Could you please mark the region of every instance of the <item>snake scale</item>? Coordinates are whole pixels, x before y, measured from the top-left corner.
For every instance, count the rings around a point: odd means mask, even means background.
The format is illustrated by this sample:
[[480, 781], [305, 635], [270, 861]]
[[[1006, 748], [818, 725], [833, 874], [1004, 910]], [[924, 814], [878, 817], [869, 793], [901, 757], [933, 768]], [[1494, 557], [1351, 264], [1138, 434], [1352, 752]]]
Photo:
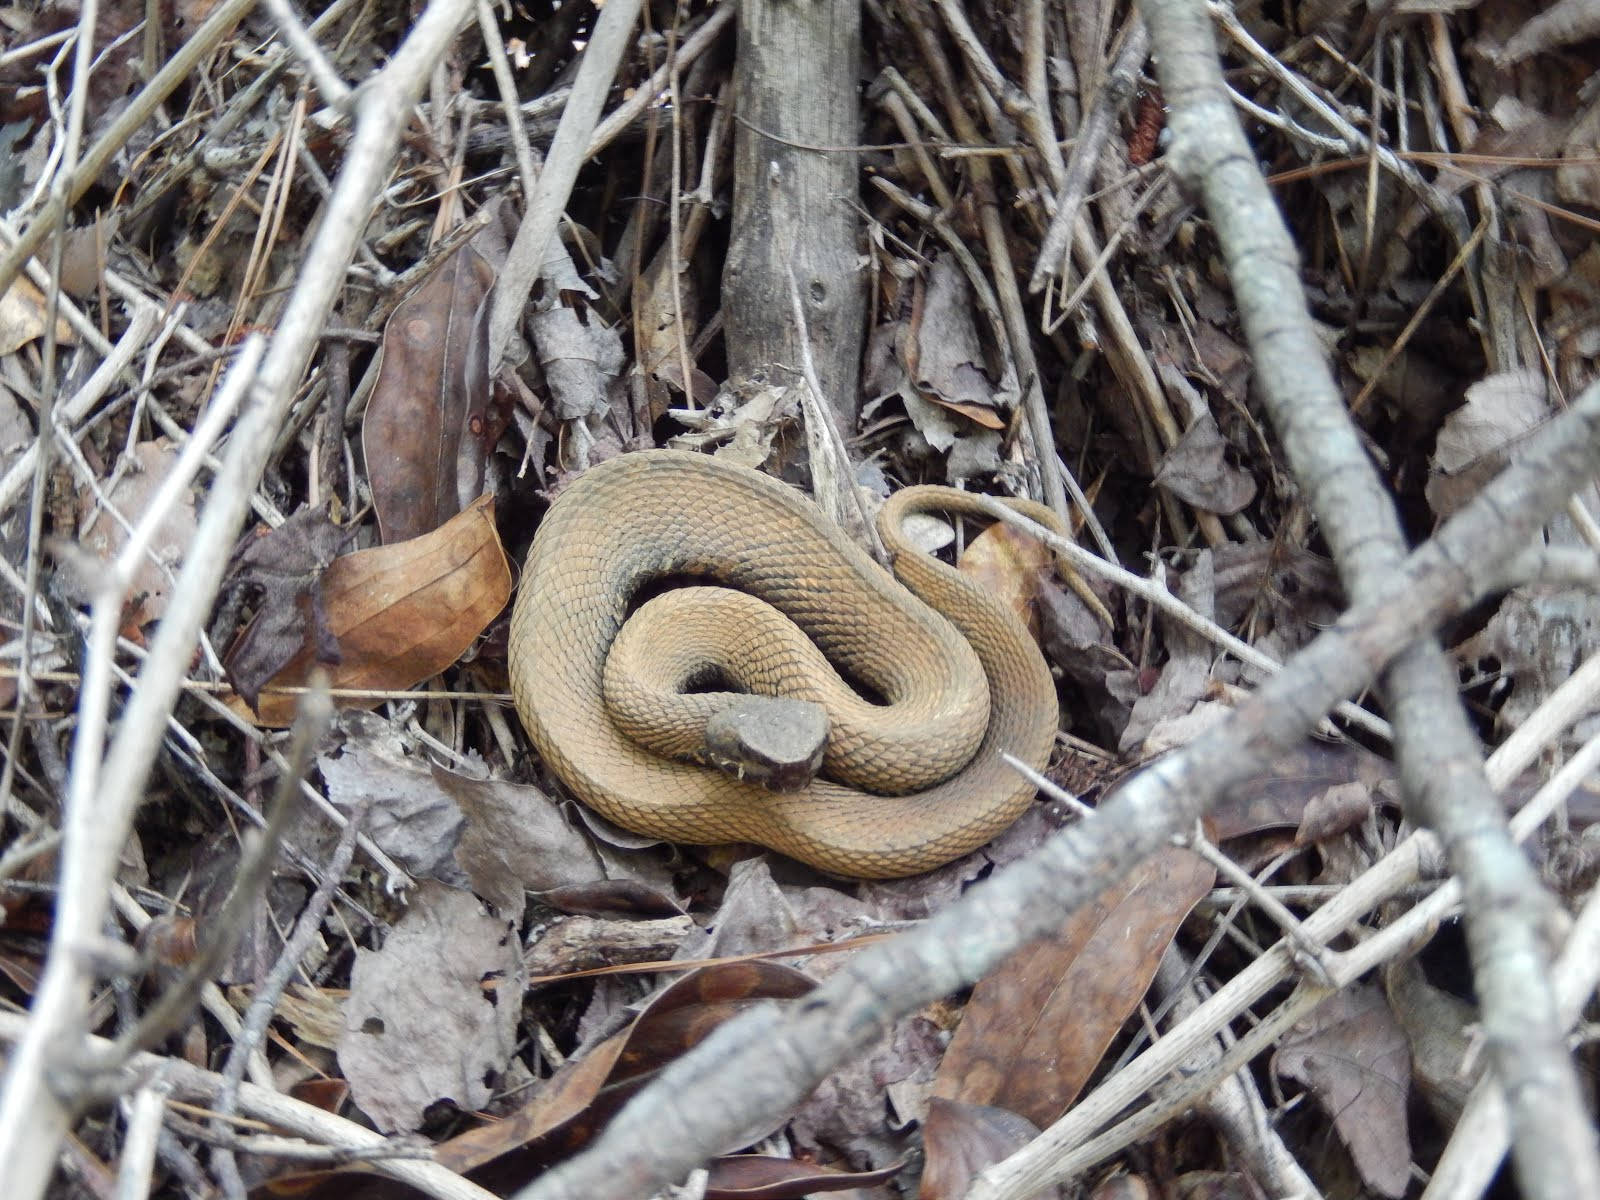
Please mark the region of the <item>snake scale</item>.
[[[907, 542], [901, 528], [907, 515], [924, 510], [981, 515], [970, 495], [943, 487], [911, 487], [897, 492], [882, 508], [877, 525], [893, 560], [894, 579], [799, 493], [768, 476], [694, 453], [650, 451], [626, 454], [587, 471], [550, 507], [529, 552], [510, 627], [509, 668], [516, 708], [546, 764], [579, 799], [626, 829], [680, 843], [754, 842], [835, 874], [868, 879], [918, 874], [974, 850], [1008, 827], [1030, 803], [1034, 789], [1000, 758], [1004, 751], [1041, 770], [1046, 762], [1059, 721], [1051, 672], [1022, 623], [978, 584]], [[607, 654], [642, 593], [663, 578], [710, 582], [753, 595], [788, 616], [832, 660], [898, 708], [913, 709], [912, 754], [929, 760], [950, 749], [966, 761], [944, 780], [930, 783], [912, 767], [877, 764], [877, 785], [907, 780], [913, 790], [898, 796], [817, 778], [797, 792], [774, 792], [705, 766], [665, 758], [638, 745], [616, 726], [604, 705], [603, 684]], [[1029, 502], [1013, 501], [1025, 514], [1059, 528], [1050, 511]], [[963, 699], [963, 683], [980, 693], [976, 706]]]

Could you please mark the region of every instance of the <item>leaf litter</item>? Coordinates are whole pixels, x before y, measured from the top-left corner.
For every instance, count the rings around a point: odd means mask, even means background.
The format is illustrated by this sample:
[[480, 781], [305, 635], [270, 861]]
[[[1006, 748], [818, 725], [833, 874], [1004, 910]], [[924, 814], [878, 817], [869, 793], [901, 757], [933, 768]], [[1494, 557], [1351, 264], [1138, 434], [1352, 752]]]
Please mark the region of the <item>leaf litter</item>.
[[[299, 688], [325, 667], [347, 712], [318, 751], [312, 783], [411, 884], [399, 897], [357, 867], [277, 1005], [266, 1053], [334, 1110], [387, 1131], [424, 1131], [440, 1161], [504, 1195], [595, 1136], [626, 1098], [731, 1016], [758, 1002], [793, 1004], [862, 945], [930, 915], [1074, 818], [1069, 805], [1039, 805], [987, 849], [912, 881], [850, 885], [767, 855], [661, 846], [579, 812], [537, 762], [504, 704], [505, 610], [517, 561], [546, 502], [587, 462], [672, 438], [757, 468], [790, 462], [802, 406], [771, 380], [720, 385], [727, 359], [718, 282], [730, 185], [710, 116], [728, 68], [716, 57], [689, 63], [683, 102], [636, 123], [590, 162], [531, 308], [520, 365], [492, 377], [486, 348], [490, 299], [515, 214], [504, 119], [469, 31], [408, 140], [328, 334], [348, 333], [344, 378], [324, 352], [255, 501], [262, 523], [238, 544], [211, 630], [224, 674], [197, 658], [191, 678], [232, 693], [222, 707], [186, 699], [121, 872], [147, 903], [203, 926], [244, 814], [258, 813]], [[1565, 0], [1542, 13], [1512, 2], [1400, 18], [1389, 31], [1426, 70], [1398, 119], [1350, 4], [1324, 6], [1297, 28], [1255, 11], [1247, 31], [1362, 128], [1377, 118], [1397, 141], [1478, 156], [1428, 164], [1420, 196], [1331, 157], [1317, 117], [1236, 39], [1230, 78], [1276, 121], [1252, 130], [1305, 251], [1305, 285], [1366, 437], [1417, 537], [1464, 504], [1591, 373], [1600, 349], [1600, 254], [1571, 209], [1593, 200], [1599, 107], [1575, 44], [1595, 33], [1593, 3]], [[860, 421], [844, 432], [880, 495], [890, 479], [1025, 488], [1039, 450], [1020, 436], [1028, 388], [1041, 389], [1063, 462], [1080, 475], [1118, 554], [1198, 611], [1281, 660], [1336, 617], [1343, 598], [1251, 397], [1250, 363], [1205, 222], [1190, 206], [1134, 171], [1132, 108], [1104, 149], [1088, 211], [1148, 362], [1115, 343], [1102, 310], [1036, 311], [1032, 376], [1006, 351], [981, 223], [964, 193], [936, 223], [887, 198], [867, 211], [871, 300]], [[0, 478], [37, 439], [45, 332], [57, 340], [63, 393], [84, 387], [105, 349], [128, 325], [130, 285], [174, 319], [173, 331], [71, 425], [45, 484], [44, 530], [82, 553], [62, 553], [33, 635], [41, 720], [23, 739], [16, 796], [46, 826], [58, 810], [81, 649], [71, 621], [177, 456], [237, 332], [273, 329], [320, 203], [316, 174], [339, 171], [347, 135], [320, 125], [293, 149], [307, 169], [276, 194], [269, 171], [300, 86], [261, 55], [276, 36], [265, 20], [240, 28], [224, 75], [199, 67], [168, 136], [142, 129], [71, 214], [64, 290], [83, 301], [83, 322], [51, 321], [44, 293], [23, 277], [0, 294]], [[1149, 988], [1168, 949], [1196, 952], [1207, 987], [1236, 974], [1274, 931], [1189, 852], [1173, 848], [961, 996], [912, 1015], [787, 1117], [713, 1163], [706, 1196], [962, 1195], [975, 1173], [1013, 1153], [1109, 1076], [1167, 998]], [[963, 545], [962, 568], [1032, 621], [1061, 676], [1065, 743], [1051, 772], [1091, 804], [1141, 761], [1187, 740], [1262, 677], [1180, 623], [1095, 580], [1113, 629], [1056, 582], [1040, 550], [996, 529]], [[1277, 1045], [1270, 1076], [1325, 1114], [1337, 1142], [1317, 1148], [1374, 1194], [1403, 1196], [1459, 1115], [1470, 1073], [1472, 999], [1430, 951], [1336, 997]], [[1378, 860], [1399, 826], [1382, 746], [1314, 741], [1214, 812], [1208, 837], [1302, 913]], [[1486, 742], [1519, 725], [1596, 647], [1592, 590], [1539, 582], [1449, 631]], [[912, 152], [939, 129], [937, 74], [898, 24], [873, 43], [864, 143], [895, 144], [872, 169], [904, 191], [937, 196], [967, 169]], [[56, 128], [49, 46], [5, 57], [0, 207], [34, 213]], [[1067, 7], [1051, 38], [1048, 82], [1066, 115], [1093, 103], [1119, 17], [1100, 4]], [[167, 610], [205, 486], [164, 514], [121, 623], [132, 643]], [[1165, 1162], [1175, 1188], [1215, 1183], [1235, 1158], [1190, 1115], [1115, 1160], [1132, 1177]], [[142, 69], [128, 34], [144, 14], [123, 4], [104, 14], [85, 136], [105, 134]], [[31, 998], [51, 907], [3, 893], [0, 969], [10, 1003]], [[355, 82], [395, 45], [398, 16], [337, 11], [326, 47]], [[1485, 181], [1509, 203], [1482, 256], [1445, 287], [1449, 206], [1486, 204]], [[558, 114], [571, 46], [521, 27], [531, 107]], [[1542, 357], [1505, 353], [1518, 337], [1480, 307], [1517, 287], [1539, 313]], [[1029, 169], [1018, 166], [1007, 235], [1028, 260], [1048, 219]], [[1023, 81], [1018, 14], [990, 6], [980, 35], [1002, 72]], [[44, 5], [9, 17], [7, 51], [74, 26], [73, 5]], [[709, 191], [663, 221], [670, 138]], [[1579, 887], [1586, 808], [1577, 805], [1568, 842], [1549, 844], [1553, 877]], [[15, 705], [22, 593], [8, 575], [3, 700]], [[6, 568], [27, 562], [28, 514], [20, 492], [0, 510]], [[287, 927], [311, 890], [301, 877], [262, 899], [253, 923]], [[254, 941], [218, 978], [253, 982], [283, 937]], [[226, 1034], [195, 1020], [182, 1052], [201, 1061], [226, 1053]], [[207, 7], [179, 5], [161, 32], [170, 48], [205, 18]], [[912, 96], [933, 121], [907, 138], [887, 96]], [[465, 201], [481, 232], [452, 248], [447, 210]], [[103, 1113], [89, 1114], [83, 1144], [116, 1149]], [[1549, 546], [1584, 546], [1582, 522], [1557, 521]], [[44, 853], [17, 881], [47, 889], [54, 856]], [[588, 30], [582, 5], [563, 8], [567, 44]], [[304, 1173], [254, 1159], [251, 1182]], [[1010, 147], [1018, 130], [999, 114], [984, 136]], [[630, 90], [652, 69], [641, 48], [624, 70]], [[541, 148], [554, 127], [526, 114]]]

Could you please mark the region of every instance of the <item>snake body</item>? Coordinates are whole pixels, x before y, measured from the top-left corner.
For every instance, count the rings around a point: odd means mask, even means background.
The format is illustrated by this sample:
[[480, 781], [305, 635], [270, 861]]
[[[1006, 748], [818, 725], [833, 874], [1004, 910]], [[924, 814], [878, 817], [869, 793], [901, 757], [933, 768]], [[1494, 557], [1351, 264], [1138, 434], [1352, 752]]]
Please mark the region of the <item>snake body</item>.
[[[1002, 751], [1042, 770], [1059, 722], [1050, 670], [1021, 622], [979, 585], [907, 542], [901, 528], [908, 513], [931, 510], [981, 515], [969, 495], [953, 489], [915, 486], [894, 494], [878, 517], [879, 532], [893, 557], [894, 579], [796, 491], [763, 474], [691, 453], [652, 451], [625, 455], [589, 470], [559, 497], [542, 521], [528, 556], [511, 623], [508, 658], [515, 705], [544, 762], [582, 802], [629, 830], [681, 843], [754, 842], [838, 875], [885, 879], [923, 872], [977, 848], [1008, 827], [1030, 803], [1034, 789], [1001, 759]], [[889, 701], [888, 714], [907, 718], [911, 751], [966, 760], [950, 776], [930, 785], [918, 764], [898, 769], [877, 741], [867, 750], [869, 789], [818, 778], [797, 792], [777, 793], [701, 765], [664, 758], [636, 743], [614, 722], [603, 701], [606, 656], [641, 594], [664, 579], [709, 582], [759, 598], [801, 628], [827, 657]], [[1048, 509], [1018, 501], [1027, 515], [1056, 524]], [[731, 605], [723, 623], [740, 624], [742, 608]], [[899, 782], [909, 782], [907, 795], [882, 794]]]

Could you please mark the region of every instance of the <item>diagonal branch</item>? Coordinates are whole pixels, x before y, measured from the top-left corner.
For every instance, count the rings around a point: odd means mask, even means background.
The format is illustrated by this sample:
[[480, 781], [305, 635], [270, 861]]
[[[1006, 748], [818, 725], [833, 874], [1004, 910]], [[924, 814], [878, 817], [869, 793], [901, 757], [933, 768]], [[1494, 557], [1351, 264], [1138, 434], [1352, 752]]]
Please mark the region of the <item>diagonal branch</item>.
[[[1552, 913], [1552, 902], [1508, 832], [1504, 812], [1484, 774], [1480, 744], [1458, 699], [1455, 670], [1431, 635], [1410, 646], [1389, 665], [1382, 680], [1409, 817], [1436, 831], [1463, 886], [1469, 951], [1493, 1065], [1512, 1103], [1518, 1176], [1529, 1197], [1600, 1195], [1600, 1156], [1557, 1013], [1541, 929]], [[1142, 0], [1175, 140], [1168, 158], [1177, 176], [1202, 196], [1227, 262], [1264, 404], [1337, 563], [1348, 594], [1359, 604], [1384, 594], [1405, 554], [1405, 542], [1393, 504], [1361, 444], [1313, 328], [1300, 283], [1296, 250], [1240, 127], [1223, 79], [1209, 16], [1202, 0]]]

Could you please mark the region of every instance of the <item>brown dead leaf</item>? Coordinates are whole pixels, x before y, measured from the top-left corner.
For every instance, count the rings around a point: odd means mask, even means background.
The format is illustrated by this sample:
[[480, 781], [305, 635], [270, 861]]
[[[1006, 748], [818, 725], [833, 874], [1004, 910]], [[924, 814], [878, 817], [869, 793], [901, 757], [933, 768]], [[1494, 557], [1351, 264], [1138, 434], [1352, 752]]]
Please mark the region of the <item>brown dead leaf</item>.
[[589, 884], [605, 875], [586, 836], [564, 819], [560, 808], [536, 787], [489, 779], [473, 779], [434, 764], [431, 771], [435, 783], [457, 803], [466, 821], [455, 855], [456, 862], [472, 881], [472, 889], [506, 915], [514, 918], [523, 912], [525, 891]]
[[708, 1178], [704, 1192], [705, 1200], [803, 1200], [811, 1194], [871, 1187], [889, 1182], [905, 1165], [899, 1162], [875, 1171], [845, 1172], [795, 1159], [764, 1155], [734, 1155], [716, 1159], [708, 1164]]
[[843, 1161], [863, 1169], [880, 1167], [903, 1157], [910, 1148], [907, 1123], [924, 1118], [939, 1064], [945, 1048], [946, 1032], [926, 1015], [918, 1014], [896, 1023], [889, 1035], [830, 1074], [799, 1107], [788, 1124], [789, 1137], [800, 1154], [823, 1161]]
[[524, 1181], [533, 1168], [533, 1159], [573, 1151], [588, 1141], [662, 1066], [685, 1053], [728, 1019], [763, 999], [794, 999], [811, 991], [813, 981], [799, 972], [774, 963], [757, 961], [710, 965], [683, 976], [652, 998], [629, 1027], [593, 1048], [586, 1056], [569, 1062], [539, 1086], [536, 1096], [502, 1121], [458, 1135], [435, 1148], [438, 1162], [462, 1174], [518, 1151], [529, 1151], [514, 1163], [497, 1163], [499, 1177], [521, 1173]]
[[631, 879], [604, 879], [581, 884], [567, 885], [536, 892], [536, 898], [549, 907], [570, 915], [602, 916], [625, 916], [637, 918], [655, 918], [681, 915], [684, 910], [678, 902], [661, 891]]
[[1374, 804], [1371, 789], [1360, 782], [1334, 785], [1311, 797], [1305, 808], [1295, 839], [1298, 845], [1310, 845], [1330, 839], [1359, 827], [1373, 812]]
[[992, 430], [1004, 430], [1008, 421], [996, 408], [996, 390], [986, 370], [982, 340], [976, 324], [970, 286], [953, 256], [940, 254], [931, 265], [914, 344], [908, 343], [905, 358], [920, 396]]
[[[924, 1124], [925, 1165], [918, 1195], [920, 1200], [958, 1200], [966, 1195], [977, 1174], [1011, 1155], [1039, 1135], [1038, 1125], [1006, 1109], [933, 1097]], [[1040, 1195], [1060, 1195], [1058, 1188]]]
[[[433, 532], [406, 542], [360, 551], [335, 559], [322, 578], [321, 592], [328, 631], [337, 642], [339, 661], [332, 672], [334, 688], [403, 690], [432, 677], [454, 662], [504, 607], [511, 591], [511, 573], [494, 524], [492, 498], [485, 496]], [[287, 725], [294, 718], [295, 696], [272, 693], [270, 688], [303, 685], [315, 660], [315, 647], [305, 643], [264, 689], [258, 713], [245, 714], [262, 726]], [[378, 702], [345, 701], [344, 707], [370, 707]]]
[[1350, 742], [1333, 743], [1307, 738], [1291, 753], [1278, 756], [1269, 772], [1231, 789], [1210, 814], [1208, 827], [1217, 840], [1227, 840], [1271, 829], [1298, 829], [1307, 823], [1307, 809], [1323, 794], [1350, 784], [1369, 798], [1374, 788], [1393, 777], [1393, 769], [1386, 760]]
[[1214, 870], [1188, 851], [1171, 847], [1149, 858], [1140, 868], [1079, 910], [1056, 934], [1020, 948], [978, 984], [940, 1069], [934, 1094], [965, 1103], [1003, 1107], [1044, 1127], [1058, 1119], [1086, 1082], [1113, 1037], [1146, 992], [1161, 957], [1184, 918], [1214, 883]]
[[714, 380], [690, 360], [691, 379], [684, 385], [681, 348], [693, 344], [698, 327], [699, 304], [695, 272], [683, 270], [672, 271], [673, 264], [687, 261], [670, 246], [664, 246], [642, 273], [634, 290], [633, 322], [636, 360], [651, 383], [650, 416], [658, 421], [670, 404], [670, 393], [662, 383], [691, 398], [693, 407], [702, 408], [712, 403], [718, 392]]
[[[44, 335], [47, 309], [46, 297], [26, 276], [19, 276], [0, 298], [0, 355], [8, 355]], [[67, 345], [76, 344], [76, 335], [63, 317], [58, 317], [56, 324], [56, 339], [59, 344]]]
[[328, 629], [322, 589], [322, 575], [357, 532], [352, 528], [341, 528], [332, 521], [326, 504], [294, 513], [281, 527], [247, 535], [234, 550], [227, 586], [251, 588], [259, 594], [256, 617], [229, 648], [223, 663], [231, 684], [250, 706], [258, 704], [260, 689], [306, 645], [313, 646], [317, 661], [332, 665], [340, 659], [337, 641]]
[[[1206, 639], [1182, 622], [1163, 614], [1158, 618], [1169, 656], [1159, 675], [1135, 701], [1117, 747], [1126, 753], [1140, 748], [1147, 757], [1161, 745], [1174, 745], [1170, 733], [1159, 738], [1153, 736], [1162, 724], [1188, 715], [1211, 691], [1211, 674], [1216, 652]], [[1176, 594], [1193, 610], [1205, 616], [1215, 615], [1216, 581], [1214, 556], [1203, 553], [1196, 555], [1193, 565], [1177, 578]]]
[[1390, 1007], [1404, 1033], [1409, 1047], [1412, 1080], [1418, 1092], [1444, 1127], [1453, 1129], [1486, 1067], [1477, 1035], [1478, 1015], [1473, 1005], [1431, 984], [1415, 958], [1391, 964], [1384, 972], [1383, 980]]
[[1506, 594], [1485, 627], [1457, 648], [1457, 655], [1468, 662], [1484, 662], [1495, 668], [1501, 680], [1512, 685], [1500, 704], [1497, 719], [1510, 729], [1518, 726], [1600, 646], [1600, 598], [1587, 588], [1535, 584], [1519, 587]]
[[514, 926], [485, 912], [475, 897], [429, 881], [419, 884], [408, 911], [393, 927], [380, 951], [357, 950], [337, 1060], [357, 1105], [385, 1132], [417, 1129], [428, 1106], [446, 1098], [469, 1112], [489, 1103], [494, 1077], [505, 1068], [515, 1045], [523, 987], [520, 949]]
[[495, 278], [492, 266], [468, 244], [444, 261], [393, 313], [385, 326], [378, 377], [364, 417], [362, 440], [380, 532], [385, 544], [399, 543], [433, 531], [469, 505], [484, 490], [486, 458], [505, 427], [505, 417], [494, 412], [488, 368], [487, 296]]
[[1345, 988], [1326, 1000], [1282, 1042], [1272, 1061], [1274, 1072], [1304, 1084], [1333, 1123], [1367, 1186], [1389, 1198], [1404, 1196], [1409, 1182], [1411, 1157], [1406, 1104], [1410, 1080], [1410, 1062], [1406, 1036], [1396, 1020], [1381, 989], [1373, 983]]
[[454, 858], [466, 822], [457, 804], [431, 773], [430, 764], [379, 737], [367, 737], [359, 729], [348, 734], [337, 747], [319, 755], [317, 761], [331, 803], [348, 814], [364, 810], [363, 831], [386, 853], [414, 877], [433, 878], [451, 887], [464, 889], [468, 882]]
[[1048, 548], [1040, 542], [1009, 525], [997, 521], [971, 540], [961, 555], [958, 569], [981, 586], [1022, 621], [1037, 640], [1040, 622], [1037, 605], [1044, 583], [1054, 577], [1054, 559]]

